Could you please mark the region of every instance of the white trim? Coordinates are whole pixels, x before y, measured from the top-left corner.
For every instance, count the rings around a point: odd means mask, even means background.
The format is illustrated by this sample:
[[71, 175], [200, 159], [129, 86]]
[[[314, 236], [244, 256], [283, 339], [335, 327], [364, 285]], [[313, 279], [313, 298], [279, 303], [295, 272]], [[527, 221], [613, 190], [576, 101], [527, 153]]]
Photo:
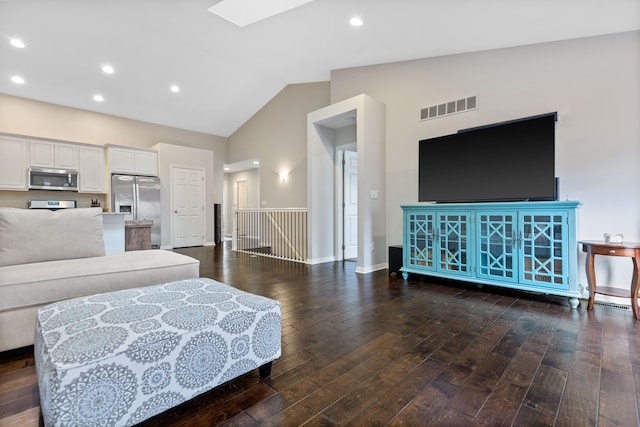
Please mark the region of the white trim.
[[324, 263], [331, 262], [336, 262], [335, 257], [324, 257], [326, 258], [311, 259], [307, 259], [306, 263], [311, 265]]
[[370, 266], [367, 268], [357, 267], [355, 271], [358, 274], [367, 274], [384, 269], [388, 269], [388, 263], [383, 263], [379, 264]]

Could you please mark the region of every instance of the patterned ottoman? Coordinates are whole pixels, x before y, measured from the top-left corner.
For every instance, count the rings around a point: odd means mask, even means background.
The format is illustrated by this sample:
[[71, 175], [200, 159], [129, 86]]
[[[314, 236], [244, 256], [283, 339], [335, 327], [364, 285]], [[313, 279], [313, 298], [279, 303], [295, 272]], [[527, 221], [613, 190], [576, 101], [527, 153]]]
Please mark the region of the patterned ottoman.
[[138, 423], [258, 367], [262, 378], [270, 375], [270, 363], [281, 355], [281, 307], [278, 301], [248, 293], [206, 278], [194, 279], [73, 299], [51, 304], [39, 310], [36, 324], [35, 357], [44, 423], [48, 426], [126, 426]]

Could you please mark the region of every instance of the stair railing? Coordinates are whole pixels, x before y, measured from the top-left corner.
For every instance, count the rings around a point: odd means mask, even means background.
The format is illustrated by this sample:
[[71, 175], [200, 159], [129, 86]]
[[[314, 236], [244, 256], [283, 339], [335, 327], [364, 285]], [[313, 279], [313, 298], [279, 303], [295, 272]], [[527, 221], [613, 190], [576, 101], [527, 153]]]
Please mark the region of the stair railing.
[[233, 239], [232, 246], [233, 250], [264, 256], [300, 262], [307, 262], [307, 209], [295, 208], [285, 209], [239, 209], [234, 212]]

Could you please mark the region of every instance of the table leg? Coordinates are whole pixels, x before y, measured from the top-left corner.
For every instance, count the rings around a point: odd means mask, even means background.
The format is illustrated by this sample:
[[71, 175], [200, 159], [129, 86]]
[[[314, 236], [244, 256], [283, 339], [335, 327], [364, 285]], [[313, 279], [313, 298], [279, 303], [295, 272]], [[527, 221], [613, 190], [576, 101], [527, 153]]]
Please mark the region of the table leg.
[[637, 257], [632, 258], [634, 268], [631, 286], [631, 302], [633, 313], [635, 319], [640, 319], [640, 314], [638, 310], [638, 294], [640, 287], [639, 267]]
[[589, 285], [590, 293], [589, 301], [587, 309], [592, 311], [594, 304], [595, 292], [596, 284], [596, 280], [594, 266], [594, 261], [595, 255], [591, 252], [591, 248], [589, 246], [588, 250], [586, 262], [585, 264], [586, 268], [586, 273], [588, 285]]

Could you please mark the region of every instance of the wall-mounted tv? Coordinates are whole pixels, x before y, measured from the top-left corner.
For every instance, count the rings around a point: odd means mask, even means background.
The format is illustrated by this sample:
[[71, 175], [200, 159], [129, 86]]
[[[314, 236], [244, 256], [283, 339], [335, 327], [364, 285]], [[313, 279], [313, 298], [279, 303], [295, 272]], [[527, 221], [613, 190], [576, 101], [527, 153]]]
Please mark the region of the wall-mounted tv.
[[455, 202], [518, 201], [556, 200], [555, 167], [555, 126], [557, 112], [540, 115], [458, 131], [458, 133], [419, 141], [419, 201], [443, 203]]

